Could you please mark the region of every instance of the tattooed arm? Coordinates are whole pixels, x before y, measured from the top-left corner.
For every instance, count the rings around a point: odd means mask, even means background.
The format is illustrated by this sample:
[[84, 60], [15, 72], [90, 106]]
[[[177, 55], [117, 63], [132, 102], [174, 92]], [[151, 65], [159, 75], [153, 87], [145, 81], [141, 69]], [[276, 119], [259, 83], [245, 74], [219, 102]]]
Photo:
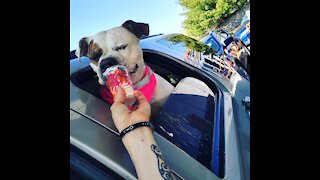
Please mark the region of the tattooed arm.
[[135, 166], [137, 174], [139, 179], [148, 179], [146, 180], [155, 179], [173, 179], [170, 169], [166, 166], [162, 155], [159, 148], [156, 143], [151, 132], [150, 128], [146, 127], [141, 127], [129, 133], [123, 137], [123, 142]]
[[[145, 126], [144, 127], [140, 127], [129, 132], [123, 136], [122, 141], [128, 152], [131, 158], [136, 170], [139, 180], [160, 179], [174, 179], [173, 175], [168, 167], [165, 163], [161, 152], [153, 136], [151, 129]], [[138, 107], [131, 111], [123, 104], [125, 99], [125, 94], [124, 89], [120, 88], [117, 94], [114, 98], [114, 103], [111, 107], [111, 111], [114, 123], [119, 132], [131, 125], [140, 122], [148, 122], [150, 117], [151, 111], [150, 105], [142, 93], [138, 91], [133, 92], [136, 98], [137, 98], [139, 103]]]

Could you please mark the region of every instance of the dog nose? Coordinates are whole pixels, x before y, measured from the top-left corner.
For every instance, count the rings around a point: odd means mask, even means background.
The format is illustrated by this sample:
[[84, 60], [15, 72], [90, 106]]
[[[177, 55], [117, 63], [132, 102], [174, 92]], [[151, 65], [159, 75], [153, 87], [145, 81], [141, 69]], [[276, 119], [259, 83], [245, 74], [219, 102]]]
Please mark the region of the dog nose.
[[105, 72], [106, 69], [112, 66], [119, 64], [117, 60], [116, 59], [112, 57], [108, 57], [108, 58], [103, 59], [100, 64], [100, 69], [102, 73]]

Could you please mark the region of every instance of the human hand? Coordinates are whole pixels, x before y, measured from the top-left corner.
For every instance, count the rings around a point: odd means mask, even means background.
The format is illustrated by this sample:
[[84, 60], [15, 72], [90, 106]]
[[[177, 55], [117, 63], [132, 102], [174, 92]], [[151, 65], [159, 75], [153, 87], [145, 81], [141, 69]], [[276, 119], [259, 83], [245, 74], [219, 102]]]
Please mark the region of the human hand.
[[151, 109], [150, 105], [145, 97], [141, 92], [136, 90], [134, 91], [134, 95], [137, 99], [139, 103], [137, 106], [133, 107], [133, 108], [132, 112], [124, 103], [126, 96], [124, 89], [120, 86], [117, 93], [114, 97], [114, 102], [111, 107], [111, 111], [113, 120], [115, 125], [119, 132], [120, 133], [124, 129], [131, 125], [132, 125], [139, 122], [149, 122], [151, 113]]

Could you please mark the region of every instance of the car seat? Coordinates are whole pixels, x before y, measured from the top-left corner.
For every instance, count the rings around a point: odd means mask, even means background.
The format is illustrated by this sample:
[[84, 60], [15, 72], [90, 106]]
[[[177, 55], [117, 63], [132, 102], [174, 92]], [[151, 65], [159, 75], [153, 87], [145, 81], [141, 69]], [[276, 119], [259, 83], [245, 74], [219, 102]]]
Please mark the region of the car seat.
[[159, 75], [155, 73], [154, 72], [157, 82], [153, 97], [152, 98], [150, 102], [151, 108], [151, 119], [152, 119], [158, 116], [160, 112], [162, 107], [173, 90], [174, 88], [175, 87], [166, 80]]
[[163, 106], [159, 116], [152, 120], [156, 131], [158, 133], [196, 159], [205, 166], [210, 169], [212, 150], [212, 145], [214, 121], [214, 94], [210, 88], [203, 82], [198, 79], [191, 77], [186, 77], [179, 82], [172, 92]]

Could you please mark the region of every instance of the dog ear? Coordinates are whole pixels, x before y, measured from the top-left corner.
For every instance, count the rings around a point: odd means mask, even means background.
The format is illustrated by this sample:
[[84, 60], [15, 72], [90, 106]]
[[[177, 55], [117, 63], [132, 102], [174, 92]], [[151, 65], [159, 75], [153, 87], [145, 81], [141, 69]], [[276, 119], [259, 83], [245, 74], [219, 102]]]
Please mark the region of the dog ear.
[[125, 28], [134, 34], [140, 39], [144, 36], [148, 36], [149, 34], [149, 25], [144, 23], [135, 22], [131, 20], [128, 20], [122, 24], [123, 25], [121, 26]]
[[79, 42], [79, 46], [75, 53], [78, 58], [78, 61], [81, 63], [80, 57], [82, 56], [86, 56], [88, 55], [89, 41], [90, 38], [86, 37], [82, 38]]

